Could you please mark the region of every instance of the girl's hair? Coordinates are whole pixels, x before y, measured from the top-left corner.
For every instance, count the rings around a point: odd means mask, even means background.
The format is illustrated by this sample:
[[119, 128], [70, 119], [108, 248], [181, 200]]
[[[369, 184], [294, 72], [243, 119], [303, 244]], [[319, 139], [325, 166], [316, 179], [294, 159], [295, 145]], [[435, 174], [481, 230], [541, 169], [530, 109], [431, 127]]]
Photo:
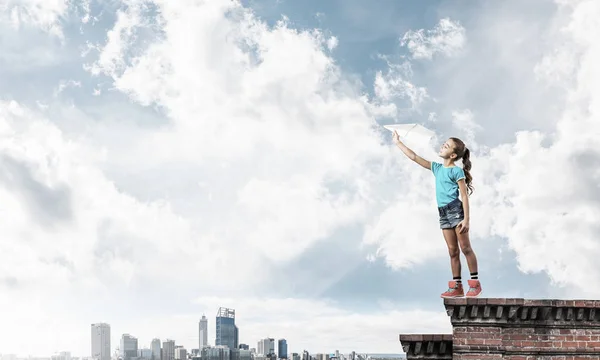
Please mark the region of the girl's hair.
[[472, 164], [470, 160], [470, 150], [468, 149], [463, 141], [454, 137], [449, 138], [453, 141], [455, 146], [454, 151], [457, 156], [457, 160], [462, 159], [463, 166], [463, 170], [465, 174], [465, 179], [468, 190], [469, 195], [473, 193], [472, 178], [470, 171], [472, 167]]

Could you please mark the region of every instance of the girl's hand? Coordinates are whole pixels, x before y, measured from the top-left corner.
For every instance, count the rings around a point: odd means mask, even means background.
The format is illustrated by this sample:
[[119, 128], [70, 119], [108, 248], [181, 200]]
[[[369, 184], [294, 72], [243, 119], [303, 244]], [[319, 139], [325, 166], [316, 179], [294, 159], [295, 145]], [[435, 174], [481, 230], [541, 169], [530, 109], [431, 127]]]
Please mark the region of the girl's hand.
[[393, 140], [397, 145], [400, 141], [399, 136], [396, 130], [394, 130], [393, 135]]
[[456, 226], [460, 229], [459, 232], [460, 234], [467, 233], [469, 229], [469, 223], [467, 220], [463, 220]]

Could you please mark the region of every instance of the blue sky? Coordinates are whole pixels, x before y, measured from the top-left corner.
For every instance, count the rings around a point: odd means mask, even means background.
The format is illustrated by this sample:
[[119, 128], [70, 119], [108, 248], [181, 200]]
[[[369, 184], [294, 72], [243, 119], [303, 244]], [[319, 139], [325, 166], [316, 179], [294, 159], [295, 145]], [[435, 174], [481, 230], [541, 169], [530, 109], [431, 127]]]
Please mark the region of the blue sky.
[[[209, 317], [209, 342], [214, 343], [214, 316], [219, 306], [236, 308], [241, 341], [254, 347], [261, 337], [288, 338], [289, 351], [400, 353], [399, 332], [451, 332], [439, 295], [451, 277], [448, 255], [437, 221], [432, 174], [405, 159], [381, 124], [418, 122], [436, 132], [435, 142], [411, 144], [424, 157], [436, 161], [436, 148], [448, 135], [463, 138], [473, 153], [475, 192], [471, 199], [471, 239], [478, 258], [485, 296], [538, 298], [597, 297], [600, 289], [597, 245], [600, 173], [596, 170], [600, 82], [594, 65], [600, 56], [596, 20], [600, 4], [582, 0], [566, 5], [551, 1], [421, 1], [182, 1], [0, 1], [8, 9], [0, 18], [0, 200], [4, 222], [0, 222], [0, 306], [12, 310], [0, 326], [0, 353], [46, 356], [63, 349], [79, 356], [90, 356], [89, 325], [98, 321], [111, 323], [113, 349], [124, 332], [137, 336], [144, 347], [154, 338], [170, 338], [189, 349], [197, 346], [197, 322], [203, 313]], [[463, 278], [469, 277], [463, 257]]]

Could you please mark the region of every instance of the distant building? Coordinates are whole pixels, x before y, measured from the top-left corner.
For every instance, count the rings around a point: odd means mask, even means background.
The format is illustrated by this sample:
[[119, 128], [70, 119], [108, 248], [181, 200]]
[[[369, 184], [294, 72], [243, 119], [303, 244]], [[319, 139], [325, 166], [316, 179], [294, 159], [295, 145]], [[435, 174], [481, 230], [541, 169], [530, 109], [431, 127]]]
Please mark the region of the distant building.
[[219, 345], [219, 346], [210, 347], [210, 346], [201, 349], [201, 360], [231, 360], [231, 350], [226, 346]]
[[175, 360], [175, 344], [174, 340], [170, 340], [168, 339], [163, 342], [162, 351], [162, 360]]
[[202, 317], [199, 322], [199, 349], [202, 349], [203, 347], [208, 346], [207, 337], [208, 339], [208, 321], [204, 314], [203, 313]]
[[201, 350], [199, 349], [191, 349], [189, 353], [190, 356], [193, 357], [200, 357], [201, 355]]
[[121, 338], [120, 347], [120, 351], [121, 351], [120, 355], [123, 360], [128, 360], [135, 359], [138, 355], [138, 339], [134, 337], [129, 334], [123, 334]]
[[230, 349], [234, 349], [238, 348], [238, 344], [239, 334], [237, 326], [235, 324], [235, 310], [226, 308], [220, 307], [217, 314], [216, 321], [216, 331], [215, 346], [226, 346]]
[[279, 339], [278, 342], [278, 358], [281, 359], [287, 359], [288, 357], [287, 341], [284, 339]]
[[240, 349], [232, 349], [230, 352], [230, 360], [253, 360], [252, 358], [252, 354], [250, 350]]
[[186, 349], [181, 346], [179, 346], [175, 348], [175, 360], [186, 360], [187, 358], [187, 353]]
[[245, 344], [239, 344], [239, 349], [247, 350], [251, 350], [249, 348], [249, 345]]
[[147, 348], [143, 348], [145, 349], [138, 349], [138, 358], [140, 358], [144, 360], [151, 360], [152, 358], [152, 350]]
[[155, 338], [155, 339], [152, 340], [151, 345], [151, 360], [161, 360], [161, 346], [160, 339]]
[[95, 324], [91, 324], [91, 355], [92, 359], [97, 360], [111, 360], [111, 344], [110, 325], [105, 323], [97, 323]]
[[257, 354], [266, 356], [271, 355], [275, 355], [275, 340], [272, 338], [263, 338], [265, 339], [261, 339], [258, 343]]

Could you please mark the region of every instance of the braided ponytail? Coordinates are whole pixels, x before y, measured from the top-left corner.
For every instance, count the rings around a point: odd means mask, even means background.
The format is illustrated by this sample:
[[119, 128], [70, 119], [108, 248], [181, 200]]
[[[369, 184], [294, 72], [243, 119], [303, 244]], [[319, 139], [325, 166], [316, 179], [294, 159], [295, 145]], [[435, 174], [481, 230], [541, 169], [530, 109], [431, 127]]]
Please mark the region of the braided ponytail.
[[462, 157], [463, 166], [463, 170], [465, 174], [465, 179], [468, 190], [469, 195], [473, 194], [472, 176], [470, 172], [471, 168], [472, 168], [472, 164], [470, 160], [470, 150], [466, 147], [464, 153]]
[[463, 166], [463, 170], [465, 174], [465, 180], [467, 187], [468, 191], [467, 191], [470, 196], [473, 193], [472, 176], [470, 172], [472, 165], [470, 158], [470, 150], [466, 146], [463, 141], [457, 138], [451, 137], [453, 138], [449, 138], [454, 142], [455, 146], [455, 152], [457, 156], [457, 159], [462, 159]]

